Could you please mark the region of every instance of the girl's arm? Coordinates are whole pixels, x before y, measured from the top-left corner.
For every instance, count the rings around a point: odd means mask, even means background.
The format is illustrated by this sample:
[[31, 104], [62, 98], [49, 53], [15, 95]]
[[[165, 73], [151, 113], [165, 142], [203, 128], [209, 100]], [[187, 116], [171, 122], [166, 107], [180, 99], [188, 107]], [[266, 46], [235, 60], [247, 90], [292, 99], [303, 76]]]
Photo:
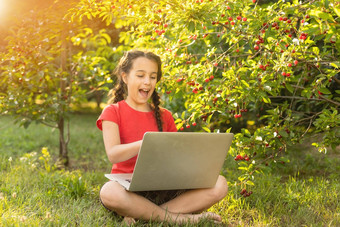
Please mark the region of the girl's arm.
[[102, 127], [103, 137], [105, 148], [109, 161], [113, 164], [128, 160], [138, 154], [142, 141], [142, 140], [127, 144], [121, 144], [119, 130], [118, 126], [116, 123], [109, 121], [102, 121]]

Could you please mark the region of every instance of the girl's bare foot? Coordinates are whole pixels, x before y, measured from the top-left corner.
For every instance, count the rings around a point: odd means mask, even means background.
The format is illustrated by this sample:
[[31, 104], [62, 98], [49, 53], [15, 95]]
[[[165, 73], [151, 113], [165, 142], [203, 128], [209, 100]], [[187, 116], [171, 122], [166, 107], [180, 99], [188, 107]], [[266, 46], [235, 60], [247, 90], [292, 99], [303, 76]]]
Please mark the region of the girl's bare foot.
[[220, 217], [218, 214], [211, 212], [205, 212], [201, 214], [201, 219], [205, 219], [212, 220], [217, 223], [221, 223], [222, 221], [221, 215]]
[[210, 220], [215, 222], [216, 224], [221, 223], [222, 223], [222, 218], [217, 214], [210, 212], [203, 212], [205, 213], [195, 214], [183, 214], [178, 216], [175, 220], [175, 222], [181, 224], [186, 223], [188, 222], [193, 224], [198, 223], [202, 220]]
[[136, 223], [135, 219], [130, 217], [125, 216], [122, 222], [123, 223], [128, 226], [130, 226]]

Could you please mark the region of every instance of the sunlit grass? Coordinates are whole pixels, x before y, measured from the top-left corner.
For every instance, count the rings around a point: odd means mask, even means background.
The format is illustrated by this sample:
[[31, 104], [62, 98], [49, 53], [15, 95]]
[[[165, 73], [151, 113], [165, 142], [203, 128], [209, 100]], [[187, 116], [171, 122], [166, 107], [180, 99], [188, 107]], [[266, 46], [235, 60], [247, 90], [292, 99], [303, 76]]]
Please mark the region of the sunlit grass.
[[[106, 180], [102, 174], [111, 168], [103, 149], [101, 133], [95, 126], [96, 114], [92, 115], [73, 115], [71, 127], [72, 139], [70, 145], [70, 152], [72, 167], [68, 170], [58, 170], [53, 165], [53, 161], [58, 153], [58, 133], [46, 127], [34, 124], [26, 130], [13, 125], [12, 118], [1, 116], [0, 121], [0, 169], [1, 173], [0, 182], [0, 226], [121, 226], [121, 219], [105, 210], [99, 202], [98, 195], [101, 186]], [[253, 194], [245, 199], [240, 193], [241, 188], [235, 182], [237, 178], [237, 167], [232, 157], [228, 157], [225, 164], [226, 168], [224, 174], [229, 182], [229, 194], [225, 199], [210, 209], [221, 215], [228, 226], [340, 226], [340, 164], [339, 153], [333, 152], [326, 155], [314, 151], [307, 147], [296, 147], [291, 149], [289, 156], [291, 162], [273, 169], [268, 175], [256, 176], [256, 186], [251, 188]], [[158, 226], [154, 223], [137, 222], [136, 226]], [[208, 222], [201, 222], [201, 226], [213, 226]], [[51, 154], [50, 158], [46, 153], [41, 153], [44, 149]]]

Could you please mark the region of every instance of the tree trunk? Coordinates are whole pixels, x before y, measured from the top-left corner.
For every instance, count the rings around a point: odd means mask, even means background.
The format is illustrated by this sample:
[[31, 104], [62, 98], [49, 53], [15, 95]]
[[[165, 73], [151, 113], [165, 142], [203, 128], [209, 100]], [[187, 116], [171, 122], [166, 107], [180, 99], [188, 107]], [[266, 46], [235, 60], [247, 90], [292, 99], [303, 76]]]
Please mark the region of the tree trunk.
[[[58, 128], [59, 130], [59, 141], [60, 145], [59, 150], [59, 163], [65, 167], [68, 166], [69, 162], [68, 154], [68, 150], [67, 146], [69, 141], [70, 136], [69, 133], [69, 126], [67, 129], [68, 131], [67, 136], [67, 140], [65, 140], [65, 120], [64, 116], [65, 112], [65, 105], [60, 105], [61, 109], [60, 110], [61, 114], [59, 116]], [[67, 96], [66, 86], [66, 82], [63, 77], [64, 77], [64, 73], [67, 72], [67, 47], [66, 34], [64, 30], [62, 30], [61, 35], [61, 43], [62, 41], [61, 47], [60, 66], [61, 70], [60, 77], [60, 97], [62, 100], [66, 96]], [[63, 27], [65, 28], [65, 24]]]
[[59, 135], [59, 163], [63, 165], [63, 166], [67, 166], [69, 165], [68, 148], [68, 140], [69, 139], [65, 140], [65, 124], [64, 119], [65, 118], [61, 117], [58, 123]]

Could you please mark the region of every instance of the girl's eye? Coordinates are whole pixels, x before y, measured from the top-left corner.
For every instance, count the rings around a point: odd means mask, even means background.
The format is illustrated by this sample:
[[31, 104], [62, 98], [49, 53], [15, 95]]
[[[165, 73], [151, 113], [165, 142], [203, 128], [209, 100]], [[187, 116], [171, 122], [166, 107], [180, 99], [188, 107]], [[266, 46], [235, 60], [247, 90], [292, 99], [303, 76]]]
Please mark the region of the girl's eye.
[[143, 77], [143, 75], [137, 75], [137, 77]]

